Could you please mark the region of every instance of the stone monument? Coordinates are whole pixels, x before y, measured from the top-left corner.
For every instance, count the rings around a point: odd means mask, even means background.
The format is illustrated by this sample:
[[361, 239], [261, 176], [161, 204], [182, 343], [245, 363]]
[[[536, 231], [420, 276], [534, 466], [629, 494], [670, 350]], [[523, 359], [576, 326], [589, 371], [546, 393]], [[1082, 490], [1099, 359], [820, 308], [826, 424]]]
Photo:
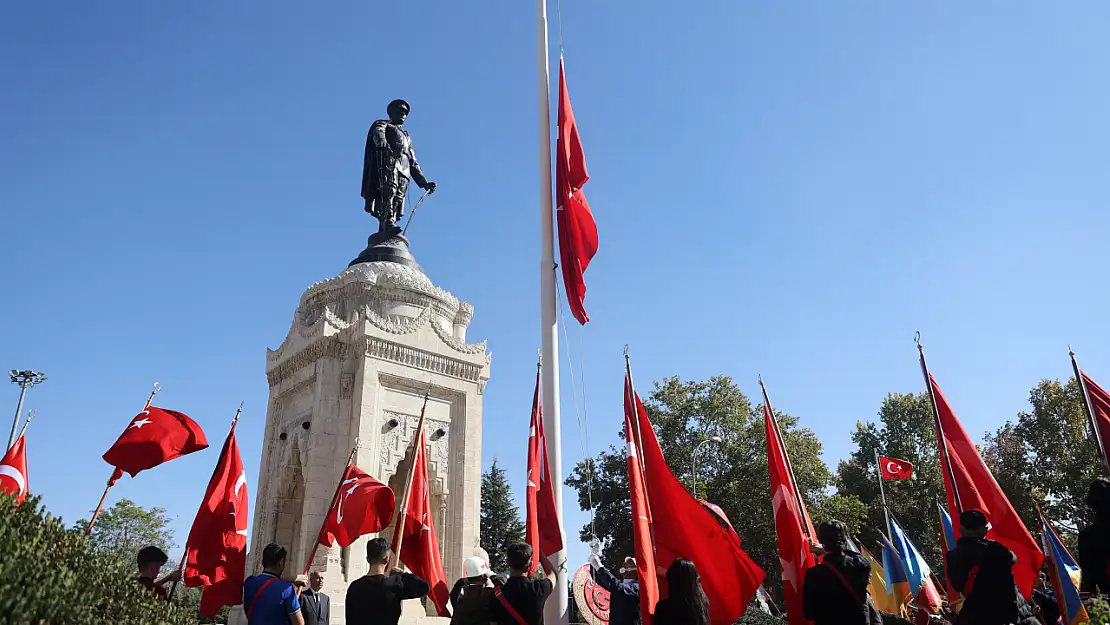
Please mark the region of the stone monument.
[[[251, 534], [247, 575], [261, 571], [260, 554], [265, 544], [279, 543], [288, 549], [287, 576], [301, 572], [312, 548], [352, 447], [360, 441], [353, 460], [357, 466], [393, 488], [399, 501], [403, 489], [405, 452], [413, 438], [425, 392], [430, 392], [425, 428], [428, 439], [432, 501], [439, 511], [435, 522], [449, 585], [460, 576], [462, 561], [479, 550], [482, 395], [490, 375], [490, 356], [483, 343], [468, 344], [465, 333], [474, 313], [473, 307], [433, 284], [408, 251], [408, 242], [395, 226], [397, 205], [389, 202], [382, 211], [371, 211], [383, 225], [360, 256], [338, 276], [310, 286], [302, 295], [287, 336], [276, 350], [267, 350], [266, 373], [270, 389]], [[310, 567], [323, 574], [332, 609], [331, 625], [343, 625], [346, 586], [367, 572], [365, 545], [371, 536], [364, 536], [347, 548], [320, 546]], [[401, 623], [437, 618], [431, 603], [408, 601]], [[241, 607], [233, 610], [230, 623], [246, 623]], [[381, 535], [392, 538], [393, 523]]]

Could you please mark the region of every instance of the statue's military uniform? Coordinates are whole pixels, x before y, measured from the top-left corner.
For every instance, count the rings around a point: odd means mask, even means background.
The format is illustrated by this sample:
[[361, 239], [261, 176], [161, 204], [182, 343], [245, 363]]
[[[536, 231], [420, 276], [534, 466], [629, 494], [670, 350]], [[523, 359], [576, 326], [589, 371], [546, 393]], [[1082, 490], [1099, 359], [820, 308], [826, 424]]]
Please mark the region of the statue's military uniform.
[[399, 222], [404, 210], [404, 203], [410, 177], [422, 188], [428, 188], [428, 183], [415, 157], [410, 136], [402, 127], [387, 120], [379, 120], [373, 123], [368, 133], [365, 151], [362, 187], [362, 196], [366, 201], [365, 210], [379, 219], [381, 231]]

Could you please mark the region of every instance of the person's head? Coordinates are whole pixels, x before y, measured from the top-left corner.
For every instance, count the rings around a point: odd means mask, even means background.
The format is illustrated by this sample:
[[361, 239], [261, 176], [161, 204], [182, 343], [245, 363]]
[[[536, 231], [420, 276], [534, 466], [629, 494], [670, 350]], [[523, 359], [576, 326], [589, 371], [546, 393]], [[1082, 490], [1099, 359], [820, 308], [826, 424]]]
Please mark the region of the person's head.
[[1086, 505], [1094, 511], [1099, 516], [1110, 517], [1110, 481], [1106, 478], [1100, 477], [1091, 482], [1085, 501]]
[[398, 125], [403, 124], [410, 110], [409, 104], [406, 101], [398, 99], [391, 102], [387, 107], [387, 113], [391, 122]]
[[371, 567], [380, 568], [384, 570], [388, 568], [391, 557], [391, 548], [389, 543], [383, 537], [378, 537], [371, 540], [367, 543], [367, 560]]
[[1045, 590], [1047, 583], [1047, 577], [1044, 571], [1040, 571], [1035, 586], [1036, 589], [1041, 590]]
[[533, 555], [533, 548], [527, 543], [517, 543], [508, 547], [506, 554], [507, 563], [511, 573], [518, 575], [527, 574]]
[[324, 580], [322, 574], [316, 570], [309, 573], [309, 587], [315, 592], [321, 591], [324, 585]]
[[279, 576], [284, 572], [287, 553], [285, 548], [277, 544], [269, 544], [263, 549], [262, 558], [262, 562], [263, 570]]
[[693, 561], [683, 558], [678, 558], [667, 568], [666, 577], [671, 607], [675, 621], [693, 625], [709, 625], [709, 603], [701, 584], [699, 574]]
[[826, 552], [841, 552], [847, 547], [849, 534], [847, 525], [842, 521], [835, 519], [829, 519], [821, 523], [817, 529], [817, 538]]
[[959, 518], [961, 537], [976, 539], [980, 539], [986, 536], [989, 526], [988, 518], [984, 512], [976, 509], [973, 509], [962, 512]]
[[137, 564], [140, 576], [150, 578], [156, 577], [161, 567], [165, 565], [168, 560], [167, 554], [162, 550], [155, 546], [149, 546], [141, 549], [137, 555]]
[[463, 574], [468, 584], [484, 584], [490, 574], [490, 570], [486, 561], [481, 556], [474, 556], [464, 561]]
[[629, 556], [624, 558], [620, 572], [625, 580], [633, 580], [637, 579], [638, 575], [636, 560], [632, 557]]

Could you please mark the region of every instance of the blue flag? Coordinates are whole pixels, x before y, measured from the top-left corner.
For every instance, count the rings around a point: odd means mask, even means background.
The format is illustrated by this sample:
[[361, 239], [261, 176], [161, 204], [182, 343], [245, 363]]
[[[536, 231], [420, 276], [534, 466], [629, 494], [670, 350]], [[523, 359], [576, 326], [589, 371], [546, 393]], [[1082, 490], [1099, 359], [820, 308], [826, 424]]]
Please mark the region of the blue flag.
[[1063, 543], [1055, 530], [1042, 512], [1038, 510], [1042, 528], [1041, 536], [1043, 549], [1049, 564], [1049, 575], [1055, 590], [1057, 602], [1065, 625], [1075, 625], [1079, 623], [1086, 623], [1090, 620], [1080, 596], [1078, 588], [1080, 581], [1080, 568]]
[[891, 542], [903, 561], [911, 594], [916, 595], [932, 572], [929, 566], [909, 539], [899, 524], [892, 516], [890, 520], [892, 533]]
[[887, 591], [903, 603], [911, 596], [906, 570], [903, 562], [897, 551], [885, 536], [880, 535], [882, 550], [882, 563], [886, 581]]

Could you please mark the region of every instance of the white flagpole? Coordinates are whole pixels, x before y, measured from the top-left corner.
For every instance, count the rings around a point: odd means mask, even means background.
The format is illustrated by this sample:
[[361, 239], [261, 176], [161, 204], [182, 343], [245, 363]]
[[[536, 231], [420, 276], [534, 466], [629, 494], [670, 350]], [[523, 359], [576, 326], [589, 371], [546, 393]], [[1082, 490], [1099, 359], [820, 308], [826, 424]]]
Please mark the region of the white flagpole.
[[547, 13], [546, 0], [537, 0], [538, 11], [537, 20], [539, 155], [541, 253], [540, 268], [541, 306], [541, 342], [543, 367], [542, 374], [542, 398], [546, 444], [555, 497], [556, 509], [564, 544], [564, 550], [555, 555], [552, 563], [558, 571], [557, 580], [552, 595], [546, 603], [544, 620], [546, 625], [569, 625], [568, 602], [569, 598], [566, 564], [566, 537], [562, 522], [563, 516], [561, 437], [560, 427], [557, 304], [554, 246], [554, 218], [552, 202], [551, 159], [550, 86]]

